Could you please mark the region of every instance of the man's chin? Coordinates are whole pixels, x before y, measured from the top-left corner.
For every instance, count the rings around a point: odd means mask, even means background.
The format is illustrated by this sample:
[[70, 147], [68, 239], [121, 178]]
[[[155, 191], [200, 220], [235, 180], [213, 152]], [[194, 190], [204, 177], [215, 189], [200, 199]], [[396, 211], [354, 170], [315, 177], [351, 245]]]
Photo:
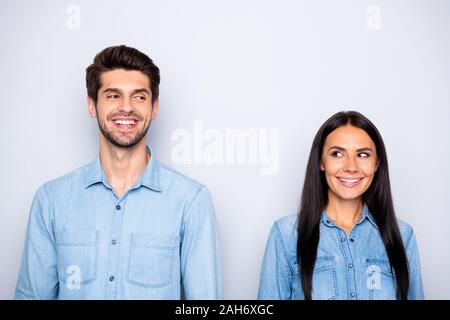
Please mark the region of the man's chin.
[[111, 136], [112, 135], [103, 134], [103, 135], [108, 142], [117, 147], [124, 148], [131, 148], [135, 146], [141, 142], [145, 137], [146, 136], [141, 137], [137, 137], [129, 138], [125, 139]]
[[127, 141], [124, 141], [112, 139], [108, 141], [116, 147], [125, 148], [131, 148], [135, 146], [141, 142], [142, 140], [143, 139]]
[[107, 130], [103, 130], [106, 128], [103, 128], [99, 125], [100, 130], [104, 138], [111, 144], [117, 147], [122, 148], [133, 148], [143, 140], [145, 140], [148, 131], [148, 127], [143, 131], [135, 132], [130, 136], [131, 133], [120, 135], [122, 134], [116, 134]]

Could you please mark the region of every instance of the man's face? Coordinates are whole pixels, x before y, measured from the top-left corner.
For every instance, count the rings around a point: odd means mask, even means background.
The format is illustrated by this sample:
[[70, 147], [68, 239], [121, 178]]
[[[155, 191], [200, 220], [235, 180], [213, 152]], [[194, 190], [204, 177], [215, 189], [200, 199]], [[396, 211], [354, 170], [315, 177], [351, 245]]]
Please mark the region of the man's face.
[[139, 143], [146, 135], [152, 120], [156, 118], [159, 102], [157, 99], [152, 106], [152, 94], [150, 90], [149, 78], [143, 73], [139, 71], [131, 71], [120, 69], [104, 72], [101, 76], [101, 86], [98, 92], [97, 106], [89, 96], [88, 101], [88, 109], [92, 117], [96, 117], [102, 135], [111, 143], [116, 146], [124, 148], [132, 147]]

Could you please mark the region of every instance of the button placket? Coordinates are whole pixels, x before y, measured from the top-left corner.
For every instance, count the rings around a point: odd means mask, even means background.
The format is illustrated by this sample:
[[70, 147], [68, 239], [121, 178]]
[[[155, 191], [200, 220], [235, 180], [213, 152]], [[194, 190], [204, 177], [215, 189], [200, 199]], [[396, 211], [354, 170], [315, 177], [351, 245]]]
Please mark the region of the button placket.
[[118, 283], [117, 279], [119, 267], [120, 259], [120, 246], [119, 244], [123, 221], [123, 215], [124, 207], [123, 200], [119, 200], [115, 205], [113, 210], [111, 226], [110, 239], [110, 243], [108, 255], [108, 276], [107, 297], [114, 300], [117, 296], [117, 289]]
[[347, 269], [347, 277], [348, 291], [349, 299], [356, 300], [356, 285], [355, 276], [356, 270], [353, 259], [353, 252], [352, 248], [354, 242], [351, 241], [352, 237], [348, 236], [345, 231], [338, 227], [338, 232], [339, 242], [343, 252], [346, 265]]

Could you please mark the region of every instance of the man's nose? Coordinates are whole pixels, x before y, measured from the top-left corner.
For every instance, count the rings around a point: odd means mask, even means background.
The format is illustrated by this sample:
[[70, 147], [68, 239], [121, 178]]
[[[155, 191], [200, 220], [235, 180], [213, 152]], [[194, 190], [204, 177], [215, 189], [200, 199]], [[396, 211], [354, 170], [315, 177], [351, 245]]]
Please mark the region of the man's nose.
[[122, 100], [118, 109], [123, 112], [129, 113], [130, 112], [134, 109], [134, 107], [130, 98], [126, 97], [125, 96]]

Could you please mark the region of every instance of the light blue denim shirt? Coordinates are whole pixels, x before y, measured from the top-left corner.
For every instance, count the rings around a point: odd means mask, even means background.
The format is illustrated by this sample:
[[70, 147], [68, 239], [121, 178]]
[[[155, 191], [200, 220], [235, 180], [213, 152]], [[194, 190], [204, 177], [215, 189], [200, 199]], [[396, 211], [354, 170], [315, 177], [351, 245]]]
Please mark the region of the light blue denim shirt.
[[[374, 219], [365, 205], [360, 219], [348, 236], [343, 229], [333, 223], [324, 211], [320, 223], [320, 236], [315, 267], [313, 273], [313, 284], [312, 299], [335, 299], [350, 300], [363, 299], [367, 300], [388, 299], [396, 299], [396, 287], [395, 280], [386, 251]], [[305, 299], [301, 287], [297, 257], [297, 215], [292, 215], [280, 219], [274, 223], [271, 229], [262, 265], [258, 299]], [[399, 219], [398, 222], [408, 261], [410, 277], [410, 284], [408, 299], [424, 299], [418, 251], [415, 236], [411, 227]]]
[[159, 163], [152, 155], [145, 171], [136, 184], [121, 197], [117, 196], [105, 177], [99, 158], [67, 175], [44, 184], [36, 193], [31, 209], [21, 266], [15, 293], [15, 299], [220, 299], [222, 295], [221, 274], [217, 226], [211, 196], [203, 185]]

